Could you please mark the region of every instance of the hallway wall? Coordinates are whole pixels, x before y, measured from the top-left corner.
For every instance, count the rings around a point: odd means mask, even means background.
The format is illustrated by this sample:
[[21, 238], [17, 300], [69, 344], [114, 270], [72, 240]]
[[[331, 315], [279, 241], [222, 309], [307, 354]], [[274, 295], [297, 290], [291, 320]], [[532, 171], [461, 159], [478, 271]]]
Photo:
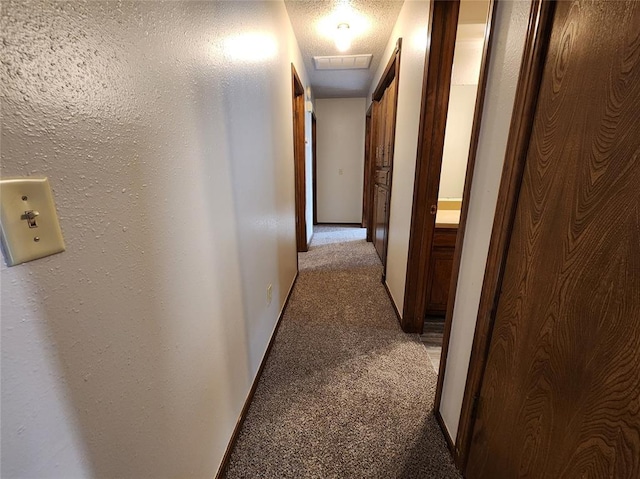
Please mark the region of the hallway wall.
[[387, 260], [386, 283], [398, 310], [402, 313], [403, 309], [409, 238], [413, 198], [413, 188], [415, 172], [423, 77], [430, 3], [426, 1], [404, 2], [382, 60], [371, 87], [368, 104], [387, 63], [395, 47], [398, 38], [403, 38], [400, 66], [392, 189]]
[[339, 98], [335, 99], [317, 99], [315, 104], [317, 121], [317, 218], [319, 223], [360, 223], [362, 219], [365, 132], [366, 98]]
[[[65, 253], [11, 268], [1, 267], [1, 477], [123, 477], [214, 477], [296, 272], [290, 61], [294, 62], [304, 84], [307, 77], [283, 2], [69, 2], [3, 2], [0, 30], [4, 45], [0, 68], [2, 96], [1, 176], [47, 175], [52, 185], [67, 249]], [[273, 283], [273, 302], [267, 306], [266, 287]]]
[[440, 409], [448, 432], [455, 442], [466, 380], [489, 244], [512, 112], [530, 9], [530, 1], [496, 2], [496, 17], [487, 85], [471, 195], [453, 316], [453, 320]]

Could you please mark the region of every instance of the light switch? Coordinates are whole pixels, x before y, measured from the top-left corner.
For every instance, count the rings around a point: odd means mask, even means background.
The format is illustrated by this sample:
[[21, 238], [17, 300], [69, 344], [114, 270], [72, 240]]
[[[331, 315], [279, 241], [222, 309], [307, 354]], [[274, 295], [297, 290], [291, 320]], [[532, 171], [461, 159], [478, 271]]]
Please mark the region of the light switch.
[[0, 224], [2, 244], [7, 265], [12, 266], [65, 251], [65, 247], [57, 216], [52, 194], [49, 183], [47, 178], [30, 178], [0, 179]]

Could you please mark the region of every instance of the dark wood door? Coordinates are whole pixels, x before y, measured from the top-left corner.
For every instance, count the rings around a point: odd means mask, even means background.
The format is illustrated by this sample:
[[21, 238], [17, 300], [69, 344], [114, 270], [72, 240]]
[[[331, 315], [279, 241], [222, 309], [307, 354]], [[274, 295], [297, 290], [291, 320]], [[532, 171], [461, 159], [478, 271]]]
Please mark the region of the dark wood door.
[[296, 243], [298, 252], [308, 252], [306, 220], [306, 189], [305, 156], [305, 110], [304, 89], [294, 66], [292, 62], [291, 66], [292, 82], [293, 145], [294, 145], [294, 182], [295, 204]]
[[368, 223], [370, 215], [369, 211], [371, 207], [370, 202], [370, 196], [369, 192], [372, 184], [371, 183], [371, 147], [372, 131], [371, 133], [372, 123], [371, 112], [372, 108], [370, 106], [365, 118], [365, 154], [364, 161], [363, 184], [363, 208], [361, 224], [362, 228], [368, 228]]
[[386, 264], [387, 243], [389, 224], [391, 179], [393, 162], [393, 147], [395, 134], [396, 88], [396, 80], [394, 76], [385, 90], [381, 99], [377, 102], [374, 111], [378, 116], [378, 121], [375, 122], [376, 128], [376, 158], [374, 179], [375, 183], [374, 206], [374, 245], [383, 264]]
[[468, 478], [512, 478], [517, 477], [574, 478], [583, 477], [640, 478], [640, 1], [605, 1], [557, 2], [538, 99], [495, 316], [466, 471]]
[[376, 220], [374, 234], [374, 245], [383, 263], [384, 263], [386, 256], [386, 236], [388, 228], [388, 216], [386, 211], [388, 200], [388, 189], [376, 183], [374, 196], [375, 200], [375, 214]]

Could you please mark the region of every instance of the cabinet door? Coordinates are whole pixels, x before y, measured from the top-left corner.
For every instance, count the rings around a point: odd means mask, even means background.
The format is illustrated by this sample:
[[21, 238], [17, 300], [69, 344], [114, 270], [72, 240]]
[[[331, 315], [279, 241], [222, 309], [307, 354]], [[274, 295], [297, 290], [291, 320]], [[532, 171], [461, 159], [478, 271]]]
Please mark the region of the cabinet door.
[[385, 109], [384, 113], [385, 121], [384, 144], [383, 167], [391, 167], [392, 163], [395, 128], [396, 83], [396, 79], [394, 78], [387, 89], [384, 95], [385, 99]]
[[380, 258], [384, 264], [386, 253], [385, 243], [387, 227], [387, 212], [388, 190], [380, 185], [376, 185], [375, 190], [375, 198], [374, 203], [375, 207], [374, 238], [374, 246]]
[[449, 248], [437, 249], [432, 252], [431, 261], [428, 298], [427, 310], [427, 314], [432, 315], [444, 315], [446, 312], [453, 265], [453, 254], [454, 250]]

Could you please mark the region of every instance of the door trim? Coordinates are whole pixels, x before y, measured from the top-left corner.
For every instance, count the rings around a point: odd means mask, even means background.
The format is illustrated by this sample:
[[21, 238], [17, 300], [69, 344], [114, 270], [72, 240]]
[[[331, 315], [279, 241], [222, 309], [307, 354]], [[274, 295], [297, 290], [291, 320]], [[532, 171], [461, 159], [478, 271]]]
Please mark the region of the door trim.
[[[454, 307], [462, 255], [462, 248], [464, 240], [468, 215], [474, 171], [480, 134], [491, 52], [491, 45], [495, 23], [495, 14], [496, 0], [490, 0], [486, 24], [478, 85], [471, 134], [470, 144], [465, 176], [461, 210], [455, 245], [451, 280], [449, 290], [449, 295], [446, 312], [439, 371], [434, 404], [434, 409], [439, 423], [443, 426], [444, 421], [439, 412], [446, 369], [448, 351], [451, 333]], [[453, 442], [447, 430], [443, 427], [452, 453], [455, 459], [457, 455]]]
[[456, 438], [457, 464], [462, 470], [466, 470], [475, 421], [474, 412], [475, 398], [479, 396], [488, 357], [489, 347], [495, 319], [496, 308], [501, 286], [515, 215], [534, 119], [538, 96], [551, 32], [555, 2], [551, 0], [533, 0], [518, 82], [516, 89], [515, 101], [500, 185], [478, 313], [459, 425]]
[[428, 36], [428, 49], [426, 56], [421, 107], [418, 147], [414, 187], [403, 313], [401, 325], [404, 332], [417, 333], [422, 332], [426, 307], [426, 294], [427, 276], [431, 255], [431, 246], [435, 230], [435, 213], [431, 212], [430, 205], [437, 205], [448, 106], [460, 0], [431, 0]]
[[368, 228], [369, 211], [371, 207], [369, 199], [370, 182], [371, 178], [369, 174], [371, 158], [372, 119], [373, 102], [367, 110], [365, 117], [365, 147], [363, 181], [363, 197], [361, 226], [364, 228]]
[[294, 146], [294, 179], [296, 238], [297, 252], [308, 252], [306, 220], [305, 156], [305, 127], [304, 88], [293, 63], [291, 63], [292, 87], [293, 142]]
[[316, 125], [317, 121], [316, 117], [315, 112], [312, 112], [312, 188], [313, 210], [313, 225], [318, 225], [317, 214], [317, 138]]

